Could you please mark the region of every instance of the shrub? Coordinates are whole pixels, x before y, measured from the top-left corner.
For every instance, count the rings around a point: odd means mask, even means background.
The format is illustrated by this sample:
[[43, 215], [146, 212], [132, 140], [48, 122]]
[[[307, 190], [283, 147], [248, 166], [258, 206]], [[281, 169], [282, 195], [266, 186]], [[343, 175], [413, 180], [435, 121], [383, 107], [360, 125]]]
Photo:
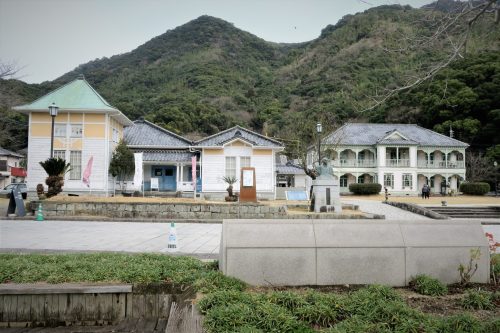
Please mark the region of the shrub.
[[257, 303], [256, 310], [256, 315], [254, 318], [256, 327], [261, 329], [266, 332], [274, 332], [278, 333], [283, 332], [312, 332], [312, 330], [308, 329], [304, 324], [299, 322], [296, 317], [292, 315], [289, 311], [282, 307], [266, 301]]
[[255, 309], [247, 304], [239, 303], [227, 305], [220, 305], [213, 308], [205, 315], [204, 324], [203, 324], [206, 331], [210, 333], [236, 332], [243, 327], [247, 327], [251, 324], [250, 321], [256, 317]]
[[207, 293], [212, 292], [218, 290], [231, 290], [242, 291], [246, 288], [246, 284], [240, 280], [225, 275], [219, 271], [211, 271], [201, 275], [201, 277], [196, 280], [194, 284], [195, 289], [200, 292]]
[[461, 304], [464, 309], [493, 310], [495, 307], [493, 300], [494, 295], [490, 292], [478, 290], [468, 290], [461, 300]]
[[475, 318], [471, 315], [467, 313], [462, 313], [464, 314], [455, 315], [444, 319], [440, 332], [447, 333], [479, 333], [483, 332], [481, 323]]
[[488, 183], [482, 182], [472, 182], [470, 183], [461, 183], [460, 186], [460, 191], [464, 193], [464, 194], [475, 195], [483, 195], [489, 192], [490, 190], [490, 186]]
[[382, 188], [381, 184], [375, 183], [352, 183], [354, 184], [349, 184], [349, 191], [359, 195], [367, 195], [376, 194], [380, 193], [380, 192]]
[[417, 293], [424, 295], [435, 296], [440, 296], [445, 295], [448, 291], [446, 285], [442, 284], [439, 280], [426, 275], [418, 275], [414, 280], [409, 283]]
[[202, 314], [206, 314], [213, 308], [221, 306], [237, 304], [245, 304], [254, 307], [256, 302], [256, 298], [251, 294], [238, 291], [234, 290], [222, 290], [220, 291], [216, 291], [203, 297], [198, 304], [198, 308]]

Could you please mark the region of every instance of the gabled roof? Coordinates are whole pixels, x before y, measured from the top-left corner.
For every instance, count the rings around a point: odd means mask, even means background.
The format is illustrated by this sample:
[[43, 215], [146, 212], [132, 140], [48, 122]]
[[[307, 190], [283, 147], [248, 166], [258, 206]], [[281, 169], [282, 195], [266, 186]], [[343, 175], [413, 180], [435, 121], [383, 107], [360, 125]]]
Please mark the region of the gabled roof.
[[240, 126], [236, 126], [213, 135], [195, 142], [193, 144], [194, 146], [199, 147], [210, 147], [223, 146], [228, 143], [234, 140], [241, 140], [250, 144], [255, 147], [264, 147], [279, 148], [283, 147], [283, 144], [277, 141], [257, 133], [244, 128]]
[[1, 147], [0, 148], [0, 156], [11, 156], [21, 158], [25, 157], [24, 156], [20, 154], [18, 154], [8, 150]]
[[[321, 141], [325, 144], [346, 145], [371, 145], [382, 144], [431, 146], [452, 147], [468, 147], [468, 144], [414, 124], [379, 124], [357, 123], [348, 123], [330, 134]], [[391, 140], [390, 136], [396, 132], [408, 140], [401, 139]]]
[[404, 135], [401, 133], [396, 129], [393, 130], [388, 132], [387, 131], [386, 135], [377, 141], [378, 144], [382, 144], [405, 145], [418, 145], [418, 142], [409, 139]]
[[58, 106], [60, 111], [75, 111], [79, 112], [84, 111], [107, 112], [113, 113], [118, 121], [125, 125], [130, 125], [131, 121], [117, 109], [110, 105], [85, 79], [82, 74], [76, 79], [39, 98], [32, 103], [13, 107], [14, 110], [28, 112], [34, 112], [39, 111], [44, 112], [48, 112], [48, 107], [53, 103]]
[[150, 147], [174, 148], [188, 148], [192, 142], [185, 138], [143, 119], [140, 119], [133, 122], [133, 125], [124, 129], [124, 138], [127, 145], [131, 147], [141, 147], [146, 148]]

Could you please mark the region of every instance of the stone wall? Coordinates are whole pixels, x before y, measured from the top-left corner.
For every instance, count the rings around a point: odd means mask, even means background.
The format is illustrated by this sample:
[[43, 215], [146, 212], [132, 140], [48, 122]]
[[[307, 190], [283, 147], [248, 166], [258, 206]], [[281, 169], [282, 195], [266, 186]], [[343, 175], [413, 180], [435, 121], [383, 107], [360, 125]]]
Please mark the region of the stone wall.
[[[131, 202], [127, 203], [79, 202], [49, 201], [31, 201], [31, 209], [36, 216], [39, 203], [42, 203], [44, 217], [49, 218], [53, 217], [58, 218], [90, 218], [94, 216], [113, 219], [134, 219], [138, 222], [142, 220], [187, 220], [208, 221], [228, 219], [347, 219], [383, 219], [385, 215], [369, 214], [358, 215], [327, 213], [289, 213], [286, 205], [274, 206], [256, 203], [209, 203], [205, 202], [195, 203], [135, 203]], [[358, 206], [346, 205], [345, 207], [357, 210]]]
[[[201, 220], [233, 218], [283, 218], [287, 213], [286, 207], [282, 206], [272, 206], [250, 203], [246, 203], [242, 204], [238, 203], [227, 204], [223, 203], [175, 203], [169, 204], [147, 203], [113, 203], [91, 202], [72, 203], [52, 201], [42, 201], [43, 212], [45, 217], [58, 216], [97, 216], [115, 218], [174, 219], [199, 219]], [[30, 206], [35, 213], [40, 201], [34, 201]]]

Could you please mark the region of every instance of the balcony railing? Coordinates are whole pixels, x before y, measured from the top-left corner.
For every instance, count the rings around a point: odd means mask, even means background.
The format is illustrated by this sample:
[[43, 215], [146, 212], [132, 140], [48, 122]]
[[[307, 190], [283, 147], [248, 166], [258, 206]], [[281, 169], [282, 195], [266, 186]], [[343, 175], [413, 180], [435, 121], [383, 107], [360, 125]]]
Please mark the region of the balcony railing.
[[408, 159], [386, 159], [386, 166], [389, 167], [409, 167], [410, 165], [410, 160]]
[[377, 164], [376, 160], [372, 159], [358, 159], [360, 160], [352, 159], [341, 159], [339, 160], [335, 160], [333, 163], [334, 166], [341, 167], [375, 167], [378, 165]]
[[457, 169], [461, 169], [465, 168], [465, 164], [464, 161], [436, 161], [418, 160], [416, 165], [420, 168], [438, 168]]

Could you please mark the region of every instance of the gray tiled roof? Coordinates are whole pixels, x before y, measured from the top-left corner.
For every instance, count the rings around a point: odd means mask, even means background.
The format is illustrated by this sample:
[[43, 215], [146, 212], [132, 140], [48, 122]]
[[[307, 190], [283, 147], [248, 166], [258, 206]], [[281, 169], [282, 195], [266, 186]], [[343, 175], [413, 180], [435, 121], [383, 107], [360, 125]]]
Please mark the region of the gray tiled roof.
[[[143, 161], [167, 162], [190, 162], [193, 154], [187, 150], [170, 150], [164, 149], [166, 150], [157, 149], [159, 150], [143, 150]], [[136, 151], [139, 152], [139, 150]]]
[[134, 125], [124, 128], [124, 139], [128, 146], [141, 146], [146, 147], [148, 146], [157, 147], [161, 146], [174, 148], [179, 147], [188, 147], [192, 142], [178, 135], [152, 123], [146, 120], [141, 119], [134, 121]]
[[24, 155], [18, 154], [8, 150], [1, 147], [0, 148], [0, 156], [11, 156], [18, 157], [22, 158], [23, 156]]
[[292, 164], [287, 163], [286, 165], [281, 164], [277, 164], [276, 167], [276, 173], [279, 174], [295, 174], [293, 175], [300, 174], [305, 174], [304, 170], [300, 167]]
[[241, 139], [255, 146], [268, 147], [283, 147], [283, 145], [279, 142], [239, 126], [236, 126], [226, 130], [218, 133], [198, 141], [194, 143], [195, 146], [204, 147], [221, 146], [230, 141], [237, 138]]
[[[343, 126], [323, 139], [321, 143], [328, 144], [355, 145], [375, 145], [379, 143], [386, 144], [409, 144], [407, 145], [417, 144], [420, 146], [468, 147], [468, 144], [424, 128], [414, 124], [378, 124], [356, 123], [348, 123]], [[396, 131], [398, 132], [410, 141], [400, 140], [389, 140], [385, 139], [390, 133]]]

